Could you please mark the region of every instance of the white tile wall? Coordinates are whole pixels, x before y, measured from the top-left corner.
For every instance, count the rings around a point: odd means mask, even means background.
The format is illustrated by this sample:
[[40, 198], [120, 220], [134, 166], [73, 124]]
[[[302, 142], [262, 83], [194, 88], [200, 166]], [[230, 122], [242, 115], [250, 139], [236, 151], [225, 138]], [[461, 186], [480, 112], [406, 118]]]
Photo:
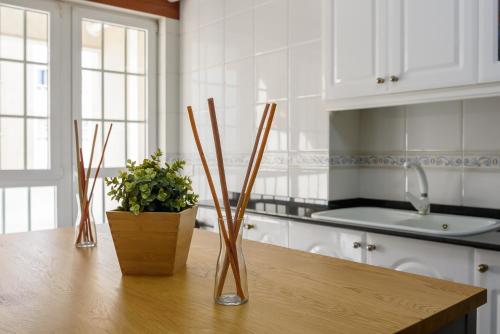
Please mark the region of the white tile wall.
[[287, 13], [288, 9], [288, 0], [274, 0], [255, 7], [254, 12], [254, 27], [255, 37], [254, 41], [256, 53], [261, 53], [283, 48], [287, 46], [287, 37], [288, 17]]

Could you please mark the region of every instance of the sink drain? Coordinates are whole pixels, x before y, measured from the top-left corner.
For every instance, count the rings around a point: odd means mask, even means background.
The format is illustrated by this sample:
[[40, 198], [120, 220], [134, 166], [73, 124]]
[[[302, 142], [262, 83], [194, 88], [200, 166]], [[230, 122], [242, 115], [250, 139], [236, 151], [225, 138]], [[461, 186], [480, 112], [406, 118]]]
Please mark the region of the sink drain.
[[443, 224], [442, 227], [443, 230], [447, 230], [448, 228], [448, 224]]

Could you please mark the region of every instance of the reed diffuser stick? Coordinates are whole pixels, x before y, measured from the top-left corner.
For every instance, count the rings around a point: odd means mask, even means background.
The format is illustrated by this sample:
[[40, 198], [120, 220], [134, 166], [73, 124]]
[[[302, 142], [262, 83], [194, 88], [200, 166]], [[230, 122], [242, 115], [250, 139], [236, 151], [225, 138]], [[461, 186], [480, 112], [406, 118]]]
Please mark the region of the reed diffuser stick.
[[[249, 178], [253, 165], [259, 142], [260, 142], [261, 135], [265, 121], [266, 120], [270, 105], [271, 104], [267, 103], [264, 110], [258, 129], [255, 139], [254, 145], [251, 154], [248, 164], [247, 169], [241, 191], [238, 200], [234, 219], [237, 220], [239, 216], [239, 212], [245, 195], [248, 183]], [[238, 230], [235, 231], [238, 233]]]
[[229, 239], [225, 224], [223, 220], [223, 216], [221, 208], [218, 199], [213, 180], [211, 174], [198, 133], [198, 132], [191, 105], [187, 109], [190, 122], [193, 134], [200, 158], [203, 167], [208, 181], [209, 186], [216, 210], [218, 218], [218, 223], [225, 243], [230, 255], [229, 258], [235, 280], [237, 286], [238, 294], [242, 297], [245, 295], [241, 287], [241, 282], [238, 268], [235, 263], [235, 256], [231, 242]]

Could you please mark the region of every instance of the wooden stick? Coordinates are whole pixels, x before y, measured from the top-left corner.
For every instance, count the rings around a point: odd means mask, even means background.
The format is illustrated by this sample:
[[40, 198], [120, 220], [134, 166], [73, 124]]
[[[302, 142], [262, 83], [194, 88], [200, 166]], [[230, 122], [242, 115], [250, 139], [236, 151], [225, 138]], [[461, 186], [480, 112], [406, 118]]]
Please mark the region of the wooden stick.
[[247, 206], [249, 201], [251, 192], [257, 176], [260, 166], [265, 149], [272, 124], [276, 108], [276, 104], [274, 102], [271, 106], [271, 110], [270, 115], [267, 121], [266, 127], [262, 141], [260, 146], [259, 151], [255, 165], [252, 172], [248, 187], [246, 191], [245, 197], [243, 201], [241, 209], [239, 213], [238, 225], [234, 227], [239, 229], [239, 228]]
[[96, 123], [95, 126], [92, 144], [90, 157], [89, 159], [87, 171], [87, 176], [85, 182], [84, 193], [85, 197], [87, 192], [91, 173], [91, 170], [94, 153], [97, 135], [98, 133], [98, 123]]
[[217, 118], [215, 110], [214, 102], [213, 98], [209, 98], [208, 101], [209, 111], [211, 123], [212, 128], [217, 160], [219, 175], [221, 185], [221, 189], [226, 217], [228, 225], [229, 234], [230, 240], [234, 243], [235, 239], [232, 219], [232, 215], [229, 201], [228, 194], [227, 185], [225, 176], [224, 163], [222, 155], [222, 151], [219, 132], [218, 127]]
[[[274, 102], [271, 107], [271, 113], [267, 121], [266, 128], [261, 143], [257, 160], [255, 165], [252, 169], [252, 175], [250, 179], [250, 183], [243, 193], [245, 193], [238, 216], [235, 220], [236, 222], [234, 227], [236, 232], [238, 232], [244, 217], [244, 213], [246, 209], [250, 195], [252, 189], [258, 172], [269, 134], [274, 116], [276, 105]], [[228, 268], [228, 264], [226, 260], [223, 264], [222, 273], [224, 278], [227, 274]], [[223, 289], [224, 281], [221, 282], [222, 287], [219, 287], [219, 291]]]
[[[190, 122], [193, 134], [200, 158], [208, 181], [209, 186], [216, 210], [218, 218], [218, 222], [224, 241], [229, 252], [229, 258], [235, 279], [238, 293], [243, 299], [244, 293], [241, 286], [241, 281], [238, 268], [235, 263], [235, 256], [233, 253], [233, 248], [230, 241], [228, 237], [227, 231], [223, 220], [223, 216], [217, 196], [213, 180], [211, 174], [198, 133], [196, 124], [191, 106], [188, 106], [187, 109]], [[224, 278], [225, 281], [225, 275]]]
[[[247, 169], [242, 187], [235, 212], [234, 220], [238, 220], [239, 213], [246, 191], [250, 174], [253, 166], [254, 160], [260, 140], [263, 127], [269, 110], [270, 105], [271, 104], [267, 103], [264, 110], [258, 129], [255, 139], [254, 145], [251, 154], [248, 164]], [[238, 233], [237, 229], [234, 233]]]

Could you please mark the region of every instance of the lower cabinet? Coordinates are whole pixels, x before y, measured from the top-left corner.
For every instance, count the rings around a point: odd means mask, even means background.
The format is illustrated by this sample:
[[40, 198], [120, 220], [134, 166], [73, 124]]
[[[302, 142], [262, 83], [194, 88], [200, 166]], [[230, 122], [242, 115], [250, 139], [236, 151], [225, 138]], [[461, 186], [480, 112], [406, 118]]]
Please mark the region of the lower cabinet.
[[288, 220], [281, 219], [265, 216], [248, 214], [246, 220], [243, 225], [243, 238], [247, 239], [281, 246], [288, 247], [289, 243], [288, 239], [289, 231]]
[[301, 250], [309, 252], [351, 260], [357, 262], [365, 262], [363, 248], [365, 241], [365, 233], [359, 231], [335, 228], [333, 227], [296, 222], [290, 221], [290, 248]]
[[487, 304], [482, 306], [478, 309], [477, 328], [477, 334], [496, 334], [500, 333], [500, 253], [495, 251], [480, 250], [476, 248], [475, 252], [474, 271], [474, 284], [482, 287], [488, 290]]
[[468, 284], [472, 284], [472, 268], [474, 250], [471, 248], [421, 240], [417, 240], [371, 233], [367, 233], [367, 263], [369, 264], [422, 275]]

